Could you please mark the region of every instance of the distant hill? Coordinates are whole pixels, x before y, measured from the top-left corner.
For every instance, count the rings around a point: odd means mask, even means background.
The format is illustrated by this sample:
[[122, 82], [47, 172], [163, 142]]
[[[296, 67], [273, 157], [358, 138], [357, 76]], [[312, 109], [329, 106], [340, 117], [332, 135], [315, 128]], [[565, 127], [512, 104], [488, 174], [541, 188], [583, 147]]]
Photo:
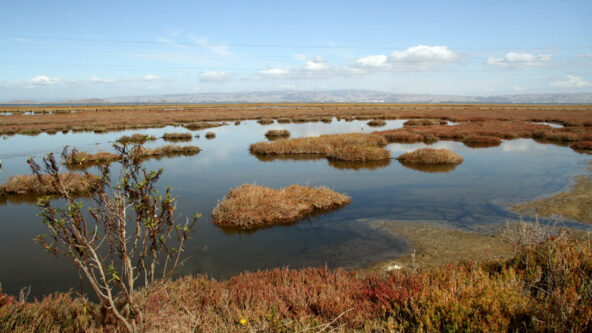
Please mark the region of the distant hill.
[[[50, 104], [132, 104], [136, 103], [147, 104], [178, 103], [270, 103], [285, 102], [350, 103], [354, 102], [367, 103], [488, 103], [511, 104], [592, 104], [592, 93], [560, 94], [562, 93], [505, 95], [484, 97], [478, 96], [445, 95], [425, 94], [400, 94], [369, 90], [350, 89], [352, 90], [290, 91], [264, 91], [217, 93], [175, 94], [117, 97], [100, 99], [96, 98], [77, 100], [69, 100]], [[23, 101], [12, 101], [7, 104], [46, 104], [42, 102]]]
[[486, 97], [474, 96], [446, 95], [420, 94], [400, 94], [369, 90], [359, 90], [304, 91], [273, 91], [251, 92], [179, 94], [174, 95], [138, 96], [111, 98], [104, 99], [109, 103], [233, 103], [282, 102], [333, 102], [337, 103], [356, 102], [379, 103], [510, 103], [581, 104], [592, 104], [592, 93], [564, 94], [534, 94], [506, 95]]

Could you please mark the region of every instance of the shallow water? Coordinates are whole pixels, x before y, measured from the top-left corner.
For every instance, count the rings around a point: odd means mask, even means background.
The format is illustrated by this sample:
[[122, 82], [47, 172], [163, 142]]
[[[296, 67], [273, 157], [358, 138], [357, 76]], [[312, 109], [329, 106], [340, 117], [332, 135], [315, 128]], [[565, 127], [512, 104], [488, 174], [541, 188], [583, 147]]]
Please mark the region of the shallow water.
[[[362, 165], [330, 162], [325, 159], [261, 159], [248, 153], [249, 144], [265, 140], [264, 133], [270, 129], [289, 129], [293, 138], [333, 133], [364, 132], [401, 127], [404, 120], [388, 121], [385, 127], [371, 128], [363, 121], [334, 121], [330, 124], [320, 123], [260, 125], [253, 121], [196, 131], [189, 131], [180, 127], [114, 132], [102, 134], [81, 133], [29, 136], [16, 135], [0, 141], [0, 157], [3, 167], [0, 177], [2, 183], [13, 175], [30, 173], [25, 162], [28, 155], [38, 158], [49, 151], [59, 152], [65, 144], [86, 151], [111, 150], [112, 142], [124, 134], [145, 133], [159, 137], [166, 132], [190, 132], [201, 136], [180, 144], [194, 144], [203, 149], [197, 156], [146, 161], [145, 165], [152, 170], [163, 166], [165, 172], [159, 183], [163, 187], [169, 184], [178, 198], [178, 212], [188, 217], [199, 211], [204, 215], [188, 246], [187, 253], [192, 253], [206, 245], [208, 249], [189, 260], [178, 273], [206, 273], [211, 276], [225, 278], [243, 271], [285, 266], [298, 267], [326, 265], [330, 267], [358, 267], [405, 254], [409, 249], [407, 241], [376, 228], [370, 221], [374, 219], [424, 220], [437, 221], [471, 230], [484, 231], [518, 217], [505, 209], [510, 204], [567, 189], [572, 175], [584, 172], [589, 155], [581, 155], [566, 147], [541, 144], [525, 139], [505, 141], [498, 147], [472, 149], [458, 142], [440, 141], [430, 146], [436, 148], [449, 148], [464, 157], [464, 162], [449, 172], [423, 172], [402, 165], [397, 161]], [[210, 223], [210, 214], [217, 201], [222, 199], [230, 189], [244, 183], [251, 183], [278, 188], [295, 183], [327, 186], [351, 196], [354, 202], [342, 209], [308, 219], [296, 224], [263, 229], [252, 233], [228, 232]], [[33, 203], [10, 200], [0, 206], [0, 281], [3, 291], [14, 294], [22, 287], [31, 285], [33, 297], [79, 287], [78, 276], [67, 260], [48, 255], [31, 239], [46, 230], [36, 215], [40, 211]], [[394, 157], [427, 145], [423, 144], [391, 144], [387, 146]], [[168, 144], [161, 139], [146, 145], [152, 147]], [[205, 140], [204, 133], [216, 132], [216, 139]]]

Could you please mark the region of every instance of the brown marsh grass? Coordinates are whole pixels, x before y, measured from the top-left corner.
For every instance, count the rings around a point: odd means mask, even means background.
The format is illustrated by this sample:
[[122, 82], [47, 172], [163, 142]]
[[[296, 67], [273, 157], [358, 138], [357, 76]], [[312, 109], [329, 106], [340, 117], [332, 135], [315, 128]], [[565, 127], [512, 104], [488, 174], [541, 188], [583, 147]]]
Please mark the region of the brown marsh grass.
[[269, 125], [274, 123], [274, 120], [269, 118], [261, 118], [263, 119], [259, 119], [257, 122], [262, 125]]
[[297, 185], [291, 185], [278, 190], [251, 184], [244, 184], [234, 189], [230, 190], [226, 198], [215, 207], [212, 213], [213, 223], [222, 226], [241, 229], [251, 229], [279, 224], [286, 224], [295, 222], [313, 213], [339, 208], [350, 203], [352, 199], [346, 195], [333, 191], [325, 187], [312, 187]]
[[386, 125], [386, 121], [381, 119], [375, 119], [368, 122], [367, 125], [373, 127], [381, 127]]
[[216, 136], [217, 135], [213, 132], [208, 132], [205, 134], [205, 138], [208, 139], [214, 139]]
[[471, 147], [477, 148], [482, 147], [492, 147], [500, 145], [502, 141], [499, 137], [486, 136], [472, 135], [474, 136], [469, 136], [463, 139], [463, 143], [468, 146]]
[[200, 148], [196, 146], [186, 145], [187, 146], [171, 145], [166, 145], [151, 149], [153, 148], [138, 147], [134, 153], [140, 158], [157, 158], [163, 156], [177, 156], [179, 155], [190, 156], [198, 154], [200, 152]]
[[426, 164], [433, 165], [450, 164], [455, 165], [459, 164], [463, 162], [463, 158], [459, 155], [447, 149], [422, 148], [417, 150], [400, 155], [397, 159], [401, 162], [413, 164]]
[[130, 136], [123, 136], [116, 140], [117, 142], [125, 144], [132, 143], [143, 143], [147, 141], [151, 141], [156, 140], [156, 137], [144, 134], [137, 133]]
[[166, 141], [191, 141], [193, 137], [191, 133], [165, 133], [162, 138]]
[[570, 146], [572, 149], [577, 150], [592, 151], [592, 141], [587, 140], [585, 141], [581, 141], [574, 144]]
[[282, 140], [271, 142], [261, 142], [250, 145], [250, 151], [254, 154], [264, 155], [315, 154], [321, 155], [331, 159], [354, 161], [383, 160], [390, 158], [390, 152], [384, 148], [387, 142], [383, 137], [371, 134], [355, 133], [343, 134], [324, 135], [316, 137], [299, 138]]
[[0, 110], [13, 114], [3, 116], [0, 126], [0, 134], [13, 134], [25, 129], [36, 129], [42, 132], [52, 129], [57, 131], [76, 128], [86, 131], [98, 129], [103, 132], [126, 129], [164, 127], [162, 126], [219, 121], [230, 121], [276, 117], [283, 118], [301, 119], [307, 121], [312, 118], [335, 116], [348, 120], [354, 117], [369, 119], [408, 119], [412, 118], [443, 119], [454, 122], [480, 122], [496, 120], [527, 122], [548, 122], [580, 129], [592, 123], [592, 105], [543, 105], [421, 104], [396, 104], [312, 103], [304, 104], [292, 103], [258, 104], [247, 104], [157, 105], [107, 105], [77, 106], [77, 112], [44, 114], [21, 116], [23, 111], [41, 112], [45, 110], [53, 111], [70, 108], [70, 106], [34, 107], [4, 107]]
[[445, 120], [439, 119], [411, 119], [406, 121], [402, 124], [405, 126], [421, 126], [440, 125], [446, 125], [449, 123]]
[[289, 138], [291, 134], [290, 133], [288, 130], [284, 129], [279, 129], [281, 130], [268, 130], [265, 134], [266, 137], [271, 140], [275, 139], [284, 138]]
[[[48, 175], [44, 175], [41, 179], [34, 175], [17, 175], [9, 178], [6, 183], [0, 186], [0, 195], [46, 195], [57, 194], [58, 192], [55, 186], [55, 180]], [[73, 195], [81, 195], [91, 191], [93, 186], [99, 183], [93, 174], [83, 174], [68, 172], [69, 173], [60, 174], [60, 178], [64, 183], [68, 191]]]
[[455, 140], [459, 140], [463, 141], [468, 138], [477, 136], [493, 137], [503, 139], [530, 138], [550, 143], [561, 144], [585, 140], [592, 135], [592, 130], [588, 127], [578, 127], [554, 128], [546, 125], [536, 124], [520, 121], [508, 121], [490, 120], [488, 121], [475, 121], [453, 125], [418, 126], [375, 132], [377, 134], [382, 135], [390, 142], [417, 142], [426, 140], [429, 137], [436, 139]]
[[64, 164], [69, 167], [82, 167], [82, 168], [94, 165], [104, 165], [112, 163], [114, 161], [119, 160], [120, 156], [117, 154], [109, 152], [99, 152], [92, 154], [82, 151], [72, 150], [66, 157]]
[[183, 125], [182, 126], [190, 130], [198, 130], [211, 128], [223, 126], [225, 124], [221, 123], [203, 122], [194, 122]]
[[290, 118], [278, 118], [277, 120], [278, 124], [282, 124], [291, 123], [292, 121], [292, 119]]

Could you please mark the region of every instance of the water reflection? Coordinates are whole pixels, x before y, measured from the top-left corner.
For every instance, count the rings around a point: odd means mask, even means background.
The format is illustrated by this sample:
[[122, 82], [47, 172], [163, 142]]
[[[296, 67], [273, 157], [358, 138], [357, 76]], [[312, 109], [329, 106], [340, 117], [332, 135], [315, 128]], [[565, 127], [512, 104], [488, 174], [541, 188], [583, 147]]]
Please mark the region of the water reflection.
[[390, 165], [391, 159], [382, 160], [376, 161], [347, 161], [331, 160], [331, 159], [327, 161], [329, 165], [337, 169], [344, 170], [375, 170], [380, 168], [384, 168]]
[[445, 173], [450, 172], [456, 169], [457, 164], [431, 164], [411, 163], [399, 161], [400, 164], [407, 168], [423, 172], [434, 173], [442, 172]]

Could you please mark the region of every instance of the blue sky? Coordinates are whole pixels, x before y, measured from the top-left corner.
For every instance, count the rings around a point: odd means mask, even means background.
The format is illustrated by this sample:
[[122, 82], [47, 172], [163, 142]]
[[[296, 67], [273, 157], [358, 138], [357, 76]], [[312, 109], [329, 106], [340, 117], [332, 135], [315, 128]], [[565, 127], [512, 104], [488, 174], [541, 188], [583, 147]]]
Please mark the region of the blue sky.
[[592, 1], [288, 1], [271, 1], [3, 1], [0, 19], [0, 103], [15, 100], [56, 100], [122, 96], [234, 91], [370, 89], [396, 93], [483, 95], [563, 92], [561, 93], [592, 92]]

